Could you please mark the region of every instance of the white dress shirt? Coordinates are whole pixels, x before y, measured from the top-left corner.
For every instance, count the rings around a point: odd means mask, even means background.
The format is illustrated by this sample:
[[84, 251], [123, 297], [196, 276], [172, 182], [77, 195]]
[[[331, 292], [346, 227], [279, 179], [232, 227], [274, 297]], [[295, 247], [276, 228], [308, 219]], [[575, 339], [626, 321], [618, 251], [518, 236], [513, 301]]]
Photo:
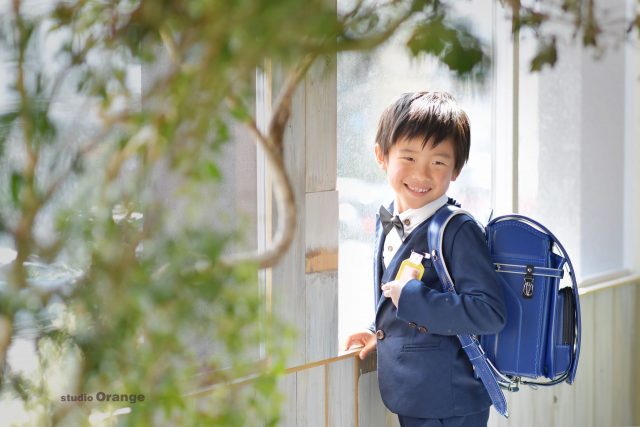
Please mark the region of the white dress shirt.
[[[415, 228], [434, 214], [438, 209], [446, 204], [449, 197], [445, 194], [439, 198], [417, 209], [407, 209], [401, 213], [397, 213], [397, 203], [394, 203], [394, 209], [393, 216], [398, 215], [404, 226], [404, 238], [407, 239], [409, 235]], [[383, 254], [383, 261], [386, 269], [403, 242], [397, 230], [394, 228], [389, 231], [384, 241]]]

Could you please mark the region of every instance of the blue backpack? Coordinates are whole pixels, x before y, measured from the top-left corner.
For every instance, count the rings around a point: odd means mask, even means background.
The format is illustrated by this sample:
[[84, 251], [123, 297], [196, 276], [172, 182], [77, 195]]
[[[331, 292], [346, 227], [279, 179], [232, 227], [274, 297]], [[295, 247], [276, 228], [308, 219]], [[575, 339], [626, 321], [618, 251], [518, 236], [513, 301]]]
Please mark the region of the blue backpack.
[[[481, 336], [457, 335], [474, 368], [476, 376], [483, 382], [497, 411], [508, 417], [506, 402], [502, 390], [517, 391], [520, 384], [536, 386], [551, 386], [562, 382], [573, 383], [576, 373], [580, 347], [581, 323], [578, 290], [573, 267], [565, 249], [551, 232], [541, 224], [525, 216], [513, 214], [492, 219], [483, 229], [491, 257], [503, 288], [507, 312], [506, 326], [498, 334]], [[447, 224], [455, 215], [466, 215], [473, 218], [468, 212], [451, 205], [445, 205], [435, 213], [428, 231], [428, 240], [432, 262], [440, 280], [449, 292], [455, 292], [455, 288], [443, 257], [443, 235]], [[573, 286], [559, 287], [566, 266]]]

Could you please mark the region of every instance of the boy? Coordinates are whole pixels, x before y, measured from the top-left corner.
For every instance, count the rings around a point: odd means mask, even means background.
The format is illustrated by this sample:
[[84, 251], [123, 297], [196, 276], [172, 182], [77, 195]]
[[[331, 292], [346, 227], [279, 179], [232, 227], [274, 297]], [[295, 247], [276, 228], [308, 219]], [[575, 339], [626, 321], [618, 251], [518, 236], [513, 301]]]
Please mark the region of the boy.
[[346, 349], [357, 343], [364, 346], [359, 355], [362, 360], [377, 346], [378, 377], [381, 396], [386, 406], [398, 416], [401, 426], [487, 426], [491, 401], [481, 381], [474, 377], [473, 369], [455, 334], [492, 334], [501, 330], [507, 320], [502, 291], [480, 229], [467, 215], [458, 215], [447, 225], [444, 237], [444, 257], [456, 287], [457, 294], [448, 293], [441, 285], [429, 259], [423, 259], [425, 271], [420, 281], [415, 274], [394, 280], [401, 262], [409, 257], [412, 251], [428, 254], [427, 231], [432, 215], [447, 203], [454, 203], [446, 195], [450, 182], [455, 181], [468, 158], [470, 146], [470, 130], [467, 116], [447, 92], [420, 92], [405, 94], [383, 112], [376, 136], [375, 154], [378, 165], [386, 172], [388, 181], [395, 194], [395, 199], [388, 209], [381, 207], [376, 226], [376, 251], [374, 257], [374, 284], [376, 316], [369, 330], [350, 335], [346, 343]]

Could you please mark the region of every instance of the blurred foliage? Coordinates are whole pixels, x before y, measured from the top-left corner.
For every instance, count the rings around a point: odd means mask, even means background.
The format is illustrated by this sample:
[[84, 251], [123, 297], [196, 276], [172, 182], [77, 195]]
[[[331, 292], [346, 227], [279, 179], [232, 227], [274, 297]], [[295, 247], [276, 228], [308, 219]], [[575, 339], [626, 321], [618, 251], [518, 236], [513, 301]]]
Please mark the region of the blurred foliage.
[[[325, 0], [157, 0], [65, 0], [46, 2], [14, 0], [0, 12], [0, 61], [8, 65], [0, 115], [0, 243], [8, 247], [0, 255], [14, 254], [0, 264], [0, 413], [14, 413], [16, 425], [276, 425], [279, 418], [278, 378], [282, 374], [294, 332], [267, 310], [255, 263], [227, 265], [220, 258], [243, 241], [242, 224], [228, 230], [203, 226], [192, 219], [203, 203], [202, 193], [222, 199], [221, 149], [229, 141], [234, 121], [254, 125], [255, 75], [268, 59], [284, 70], [294, 69], [306, 59], [347, 50], [371, 50], [392, 36], [401, 26], [412, 25], [406, 47], [412, 55], [433, 55], [459, 75], [483, 75], [489, 63], [488, 51], [464, 25], [450, 18], [448, 1], [429, 0], [354, 3], [352, 9], [339, 12]], [[514, 2], [504, 2], [516, 11], [515, 29], [526, 26], [540, 33], [541, 51], [531, 66], [535, 69], [556, 62], [555, 37], [543, 28], [552, 15], [529, 10]], [[562, 5], [562, 16], [575, 16], [575, 29], [586, 45], [597, 45], [601, 31], [589, 9], [569, 0]], [[146, 396], [138, 402], [95, 402], [97, 392]], [[144, 72], [141, 91], [134, 83], [140, 66]], [[93, 397], [94, 401], [62, 401], [68, 397]]]

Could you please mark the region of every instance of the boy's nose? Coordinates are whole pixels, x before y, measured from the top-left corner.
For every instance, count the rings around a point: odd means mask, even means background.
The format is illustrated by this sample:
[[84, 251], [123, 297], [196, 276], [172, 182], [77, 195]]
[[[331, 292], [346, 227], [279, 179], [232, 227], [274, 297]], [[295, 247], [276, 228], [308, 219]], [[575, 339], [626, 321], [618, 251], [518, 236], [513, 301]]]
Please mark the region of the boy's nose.
[[430, 173], [425, 171], [421, 171], [414, 176], [415, 182], [417, 184], [422, 185], [426, 185], [431, 181], [431, 177]]
[[427, 168], [422, 168], [416, 171], [416, 177], [427, 184], [430, 181], [431, 177], [431, 171]]

